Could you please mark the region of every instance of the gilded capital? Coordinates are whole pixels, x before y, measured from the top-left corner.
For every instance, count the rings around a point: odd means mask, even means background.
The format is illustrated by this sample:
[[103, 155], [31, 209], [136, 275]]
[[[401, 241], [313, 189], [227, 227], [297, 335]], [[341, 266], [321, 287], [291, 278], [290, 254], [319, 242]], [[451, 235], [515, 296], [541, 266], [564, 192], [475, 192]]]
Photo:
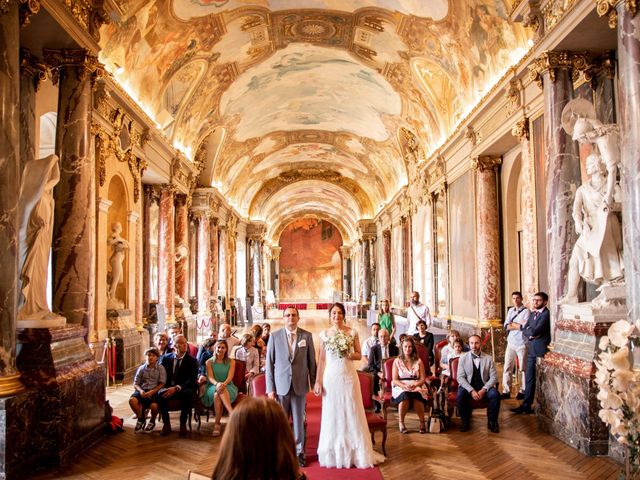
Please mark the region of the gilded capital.
[[554, 51], [546, 51], [529, 66], [531, 80], [535, 81], [540, 88], [543, 89], [543, 75], [548, 74], [550, 80], [555, 83], [557, 70], [562, 69], [575, 70], [583, 72], [590, 66], [588, 57], [586, 52]]
[[79, 78], [82, 79], [89, 73], [93, 82], [104, 73], [104, 65], [98, 61], [98, 58], [90, 53], [87, 49], [63, 49], [59, 50], [53, 49], [43, 49], [43, 53], [45, 62], [52, 70], [52, 80], [56, 85], [59, 78], [60, 70], [64, 68], [74, 67], [79, 69]]
[[46, 65], [39, 61], [36, 57], [32, 55], [28, 49], [24, 48], [20, 48], [20, 71], [21, 75], [33, 79], [35, 91], [37, 92], [42, 82], [46, 81], [48, 77]]
[[[599, 16], [602, 17], [606, 16], [608, 20], [608, 26], [612, 29], [617, 29], [618, 17], [616, 6], [621, 0], [596, 0], [596, 11]], [[637, 12], [637, 0], [624, 0], [625, 7], [633, 17]]]
[[40, 9], [40, 0], [20, 0], [20, 7], [19, 11], [20, 25], [25, 26], [30, 23], [30, 17], [38, 13]]
[[471, 167], [475, 170], [483, 171], [489, 169], [493, 169], [500, 165], [502, 161], [501, 157], [481, 156], [477, 156], [472, 159]]
[[528, 117], [524, 117], [515, 124], [512, 128], [511, 132], [514, 137], [518, 138], [519, 141], [528, 140], [530, 139], [530, 130], [529, 121]]

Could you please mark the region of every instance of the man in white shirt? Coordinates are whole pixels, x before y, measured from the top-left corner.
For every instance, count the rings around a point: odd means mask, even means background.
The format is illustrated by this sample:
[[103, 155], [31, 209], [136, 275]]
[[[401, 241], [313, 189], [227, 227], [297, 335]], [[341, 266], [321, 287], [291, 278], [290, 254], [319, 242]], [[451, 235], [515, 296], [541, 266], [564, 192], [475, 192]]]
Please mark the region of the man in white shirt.
[[[520, 386], [520, 390], [516, 398], [520, 400], [524, 398], [525, 380], [525, 361], [527, 348], [524, 341], [522, 329], [527, 322], [529, 314], [529, 310], [524, 306], [521, 292], [515, 290], [512, 295], [513, 306], [509, 308], [504, 326], [505, 330], [508, 332], [504, 363], [502, 389], [501, 399], [509, 399], [510, 395], [512, 380], [512, 373], [516, 365], [515, 361], [517, 357], [522, 375]], [[512, 323], [518, 326], [515, 328], [510, 326]]]
[[232, 333], [231, 327], [229, 323], [222, 323], [219, 328], [218, 340], [225, 340], [227, 344], [228, 349], [229, 353], [235, 346], [240, 344], [240, 340], [233, 336]]
[[362, 360], [365, 367], [368, 363], [368, 358], [370, 354], [371, 349], [374, 345], [378, 343], [378, 335], [380, 328], [380, 323], [374, 322], [371, 326], [371, 336], [365, 339], [362, 343], [361, 348]]
[[423, 319], [426, 323], [428, 328], [432, 326], [432, 318], [428, 307], [420, 302], [420, 294], [414, 290], [411, 294], [411, 298], [410, 305], [407, 311], [408, 329], [406, 333], [412, 335], [418, 332], [417, 327], [417, 322]]

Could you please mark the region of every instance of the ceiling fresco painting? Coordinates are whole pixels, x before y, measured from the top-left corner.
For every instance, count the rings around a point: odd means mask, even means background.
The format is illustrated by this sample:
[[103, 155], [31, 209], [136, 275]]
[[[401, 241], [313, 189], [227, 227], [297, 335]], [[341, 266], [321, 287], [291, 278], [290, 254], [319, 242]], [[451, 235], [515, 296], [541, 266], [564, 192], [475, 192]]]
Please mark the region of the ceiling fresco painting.
[[[492, 86], [531, 46], [531, 33], [508, 20], [506, 0], [150, 0], [132, 0], [122, 17], [102, 27], [100, 60], [178, 149], [205, 162], [201, 180], [219, 188], [245, 217], [279, 222], [279, 216], [296, 212], [334, 218], [344, 215], [345, 242], [353, 241], [356, 221], [374, 216], [400, 189], [414, 181], [411, 173], [445, 141]], [[416, 153], [408, 156], [400, 139], [410, 132]], [[299, 205], [281, 195], [286, 190]], [[223, 130], [224, 136], [210, 133]]]

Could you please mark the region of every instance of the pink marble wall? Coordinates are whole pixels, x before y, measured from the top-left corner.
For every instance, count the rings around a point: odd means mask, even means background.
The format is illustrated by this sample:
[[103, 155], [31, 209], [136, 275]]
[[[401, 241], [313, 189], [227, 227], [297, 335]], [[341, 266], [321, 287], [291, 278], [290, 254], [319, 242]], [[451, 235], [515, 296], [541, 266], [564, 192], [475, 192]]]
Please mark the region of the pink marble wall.
[[383, 278], [383, 297], [381, 298], [391, 301], [391, 233], [389, 229], [383, 232]]
[[[175, 202], [175, 241], [176, 249], [180, 248], [184, 252], [188, 252], [189, 245], [188, 236], [188, 212], [186, 195], [177, 195]], [[185, 301], [188, 301], [188, 256], [191, 252], [186, 255], [180, 255], [176, 258], [175, 265], [175, 272], [176, 294]]]
[[210, 298], [217, 298], [219, 286], [219, 236], [218, 219], [213, 217], [210, 221]]
[[197, 285], [198, 313], [204, 313], [209, 311], [210, 285], [210, 245], [211, 241], [210, 234], [210, 220], [208, 216], [205, 212], [199, 212], [196, 217], [197, 221]]
[[477, 248], [478, 313], [480, 321], [488, 321], [502, 318], [501, 311], [500, 286], [500, 247], [499, 214], [497, 191], [497, 178], [495, 169], [490, 167], [477, 169], [476, 184], [477, 194], [476, 198]]
[[521, 171], [520, 175], [521, 191], [522, 246], [521, 256], [524, 260], [521, 273], [522, 283], [521, 288], [525, 304], [530, 307], [530, 302], [533, 296], [538, 290], [538, 264], [535, 196], [535, 170], [530, 139], [524, 134], [521, 139]]
[[175, 215], [174, 204], [174, 193], [170, 186], [166, 185], [162, 189], [160, 194], [159, 211], [159, 249], [158, 272], [159, 294], [159, 303], [165, 306], [167, 320], [173, 320], [174, 316], [175, 269], [174, 220]]

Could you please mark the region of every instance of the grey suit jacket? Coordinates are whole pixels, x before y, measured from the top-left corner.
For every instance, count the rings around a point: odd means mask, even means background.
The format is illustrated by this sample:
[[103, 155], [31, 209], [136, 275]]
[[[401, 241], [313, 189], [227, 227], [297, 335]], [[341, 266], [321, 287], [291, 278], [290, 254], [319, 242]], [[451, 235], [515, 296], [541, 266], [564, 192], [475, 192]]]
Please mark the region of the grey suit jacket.
[[265, 371], [266, 377], [266, 393], [275, 392], [281, 396], [287, 395], [292, 388], [295, 395], [305, 395], [309, 390], [309, 386], [314, 384], [316, 380], [316, 360], [312, 334], [298, 327], [297, 331], [296, 346], [293, 358], [290, 358], [286, 330], [283, 328], [271, 333], [267, 348]]
[[[457, 380], [460, 386], [470, 392], [472, 392], [473, 388], [470, 383], [473, 375], [473, 360], [471, 352], [465, 352], [459, 359], [457, 374]], [[480, 369], [482, 380], [484, 383], [484, 387], [487, 391], [491, 388], [496, 386], [498, 379], [496, 367], [492, 357], [482, 352], [481, 351], [480, 360]]]

